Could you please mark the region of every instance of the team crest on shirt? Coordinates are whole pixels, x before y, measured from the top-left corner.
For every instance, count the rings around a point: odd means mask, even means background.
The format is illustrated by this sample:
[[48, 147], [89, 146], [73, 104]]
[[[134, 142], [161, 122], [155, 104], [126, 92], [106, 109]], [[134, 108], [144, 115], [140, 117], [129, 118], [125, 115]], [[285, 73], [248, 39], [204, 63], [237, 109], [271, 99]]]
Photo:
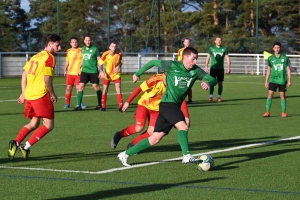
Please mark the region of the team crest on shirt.
[[284, 62], [284, 59], [281, 59], [281, 62]]
[[195, 73], [193, 69], [191, 72], [190, 70], [190, 75], [193, 76], [194, 76]]

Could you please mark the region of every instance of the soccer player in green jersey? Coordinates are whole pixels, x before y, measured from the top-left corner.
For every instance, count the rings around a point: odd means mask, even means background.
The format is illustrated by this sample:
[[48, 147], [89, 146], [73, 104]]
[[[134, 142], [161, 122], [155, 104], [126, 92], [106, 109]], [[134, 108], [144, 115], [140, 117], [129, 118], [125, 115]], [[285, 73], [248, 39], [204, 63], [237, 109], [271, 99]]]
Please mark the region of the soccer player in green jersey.
[[266, 103], [266, 113], [262, 116], [265, 117], [270, 117], [270, 110], [272, 102], [272, 98], [278, 87], [278, 89], [280, 94], [281, 102], [282, 114], [280, 115], [284, 118], [287, 117], [286, 110], [286, 99], [285, 95], [286, 89], [286, 85], [290, 86], [292, 85], [291, 80], [290, 60], [289, 59], [286, 55], [280, 52], [281, 48], [281, 43], [277, 42], [275, 42], [273, 46], [273, 50], [274, 52], [268, 59], [268, 67], [266, 75], [265, 86], [268, 90], [268, 97]]
[[98, 67], [98, 61], [100, 58], [100, 53], [98, 49], [95, 45], [92, 44], [92, 40], [90, 36], [85, 36], [84, 39], [85, 46], [82, 47], [82, 68], [77, 71], [80, 75], [79, 85], [78, 89], [77, 100], [77, 106], [73, 109], [77, 111], [82, 110], [81, 103], [82, 103], [83, 91], [85, 87], [85, 86], [89, 81], [92, 85], [92, 86], [96, 92], [97, 96], [98, 106], [96, 106], [95, 110], [101, 110], [101, 102], [102, 92], [99, 85], [99, 74], [100, 74], [99, 70], [101, 71], [100, 67]]
[[[211, 59], [210, 70], [210, 75], [218, 80], [218, 102], [222, 102], [221, 96], [223, 91], [224, 71], [224, 58], [226, 58], [227, 64], [227, 73], [230, 73], [230, 60], [227, 49], [226, 47], [222, 45], [222, 38], [220, 37], [216, 37], [215, 40], [215, 45], [209, 48], [209, 52], [206, 59], [205, 67], [205, 71], [208, 72], [208, 66]], [[210, 87], [209, 94], [210, 92], [209, 102], [213, 102], [213, 97], [214, 87]]]
[[206, 73], [206, 72], [196, 65], [198, 54], [197, 50], [191, 47], [186, 47], [183, 52], [183, 58], [182, 62], [172, 61], [152, 60], [145, 65], [133, 75], [133, 82], [139, 81], [139, 76], [152, 67], [156, 66], [167, 72], [166, 79], [166, 91], [161, 100], [159, 107], [159, 115], [156, 122], [153, 134], [148, 138], [146, 138], [131, 148], [118, 154], [118, 157], [124, 166], [130, 166], [127, 162], [128, 157], [160, 142], [163, 137], [169, 133], [174, 126], [178, 129], [177, 138], [183, 154], [182, 164], [188, 164], [194, 158], [190, 153], [188, 143], [188, 127], [183, 113], [180, 108], [182, 103], [188, 94], [196, 80], [204, 80], [208, 81], [201, 83], [202, 88], [206, 90], [217, 84], [217, 80]]

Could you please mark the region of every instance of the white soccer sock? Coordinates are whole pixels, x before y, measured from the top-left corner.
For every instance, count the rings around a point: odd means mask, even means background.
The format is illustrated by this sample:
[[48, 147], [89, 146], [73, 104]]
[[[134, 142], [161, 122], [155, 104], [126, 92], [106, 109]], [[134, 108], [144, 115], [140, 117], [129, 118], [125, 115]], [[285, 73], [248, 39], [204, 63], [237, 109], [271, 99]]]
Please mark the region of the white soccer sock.
[[24, 149], [27, 150], [31, 147], [31, 146], [28, 141], [25, 143], [25, 145]]
[[210, 98], [214, 97], [213, 96], [213, 94], [210, 94]]

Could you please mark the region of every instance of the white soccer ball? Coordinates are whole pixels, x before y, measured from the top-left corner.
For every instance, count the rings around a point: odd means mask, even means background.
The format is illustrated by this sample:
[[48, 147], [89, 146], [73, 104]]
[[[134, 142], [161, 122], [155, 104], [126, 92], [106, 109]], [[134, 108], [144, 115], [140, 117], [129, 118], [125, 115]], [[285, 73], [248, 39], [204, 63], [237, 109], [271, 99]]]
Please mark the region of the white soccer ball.
[[197, 165], [197, 168], [202, 171], [209, 171], [214, 165], [214, 159], [208, 154], [202, 154], [204, 155], [200, 155], [198, 159], [200, 161]]

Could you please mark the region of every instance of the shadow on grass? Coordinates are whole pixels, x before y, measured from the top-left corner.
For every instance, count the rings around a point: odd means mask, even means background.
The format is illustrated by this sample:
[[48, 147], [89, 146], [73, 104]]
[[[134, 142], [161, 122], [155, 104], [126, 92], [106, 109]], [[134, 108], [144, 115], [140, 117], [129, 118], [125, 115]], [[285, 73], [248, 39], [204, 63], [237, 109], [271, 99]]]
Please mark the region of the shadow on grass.
[[[140, 186], [135, 186], [116, 189], [113, 189], [95, 192], [90, 194], [85, 194], [81, 195], [71, 196], [59, 198], [50, 198], [53, 200], [62, 200], [66, 199], [70, 200], [81, 199], [102, 199], [116, 197], [124, 196], [124, 198], [126, 198], [131, 199], [129, 195], [136, 194], [149, 193], [166, 190], [172, 188], [176, 187], [179, 188], [187, 188], [192, 187], [194, 186], [189, 186], [186, 184], [196, 184], [209, 182], [217, 180], [224, 179], [224, 178], [220, 177], [222, 178], [210, 178], [206, 179], [189, 181], [185, 182], [181, 182], [172, 184], [152, 184], [136, 183], [137, 185], [140, 184]], [[126, 182], [121, 183], [126, 185]]]

